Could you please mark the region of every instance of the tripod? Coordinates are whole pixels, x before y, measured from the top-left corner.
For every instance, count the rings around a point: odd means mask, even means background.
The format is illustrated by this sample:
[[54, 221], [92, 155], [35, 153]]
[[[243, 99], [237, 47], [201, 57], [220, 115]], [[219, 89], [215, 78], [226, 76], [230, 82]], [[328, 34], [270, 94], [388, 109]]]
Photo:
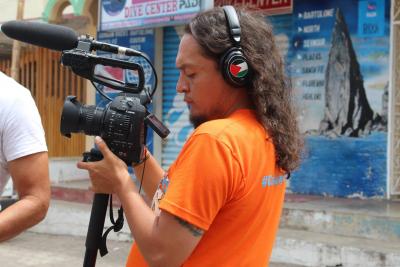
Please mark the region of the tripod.
[[[107, 250], [105, 246], [101, 247], [103, 239], [102, 238], [103, 231], [107, 209], [108, 201], [111, 195], [107, 194], [95, 194], [94, 196], [91, 213], [86, 240], [85, 244], [86, 248], [84, 260], [83, 267], [94, 267], [96, 263], [97, 251], [100, 250], [101, 256], [107, 255]], [[103, 157], [100, 151], [94, 148], [89, 152], [85, 152], [83, 155], [83, 162], [89, 162], [100, 161]]]

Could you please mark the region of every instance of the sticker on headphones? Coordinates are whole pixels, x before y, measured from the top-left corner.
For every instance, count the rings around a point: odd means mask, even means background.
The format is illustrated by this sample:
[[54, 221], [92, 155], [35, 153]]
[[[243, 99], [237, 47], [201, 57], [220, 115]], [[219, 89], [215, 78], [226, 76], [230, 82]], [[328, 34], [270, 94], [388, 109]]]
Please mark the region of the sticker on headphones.
[[242, 78], [246, 76], [248, 72], [248, 67], [247, 62], [241, 59], [237, 59], [230, 64], [229, 69], [230, 72], [234, 77], [238, 78]]

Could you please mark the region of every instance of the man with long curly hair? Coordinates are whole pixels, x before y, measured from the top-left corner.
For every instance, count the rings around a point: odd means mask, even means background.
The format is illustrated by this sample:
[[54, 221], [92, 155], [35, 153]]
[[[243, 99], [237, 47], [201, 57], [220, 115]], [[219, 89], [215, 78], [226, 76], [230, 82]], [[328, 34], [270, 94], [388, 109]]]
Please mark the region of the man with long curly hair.
[[198, 14], [187, 26], [179, 47], [176, 63], [180, 73], [176, 91], [182, 93], [190, 111], [190, 119], [195, 128], [168, 172], [164, 172], [148, 151], [143, 162], [134, 166], [135, 172], [140, 179], [144, 172], [143, 185], [147, 195], [154, 196], [152, 208], [148, 207], [129, 176], [126, 165], [111, 152], [100, 138], [96, 138], [96, 142], [105, 157], [102, 161], [89, 163], [79, 162], [78, 167], [89, 170], [95, 192], [117, 193], [126, 213], [126, 217], [135, 241], [126, 266], [267, 266], [270, 257], [279, 222], [285, 194], [285, 182], [287, 175], [299, 165], [302, 143], [291, 102], [291, 89], [284, 72], [284, 65], [275, 44], [271, 26], [265, 22], [263, 16], [228, 6], [215, 8]]

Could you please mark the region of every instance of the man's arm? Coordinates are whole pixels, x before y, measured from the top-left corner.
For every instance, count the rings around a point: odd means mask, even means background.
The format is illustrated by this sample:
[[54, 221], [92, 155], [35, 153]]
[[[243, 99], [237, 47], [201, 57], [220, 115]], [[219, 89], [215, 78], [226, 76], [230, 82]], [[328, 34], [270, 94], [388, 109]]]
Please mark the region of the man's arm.
[[13, 180], [14, 185], [19, 195], [19, 201], [9, 207], [0, 213], [0, 241], [4, 241], [13, 237], [44, 219], [48, 209], [50, 198], [50, 187], [48, 165], [48, 155], [46, 151], [37, 153], [22, 157], [8, 162], [9, 171]]
[[[150, 266], [180, 266], [191, 254], [201, 238], [202, 231], [181, 221], [171, 214], [163, 211], [157, 216], [146, 203], [140, 195], [127, 170], [126, 164], [111, 152], [105, 143], [101, 138], [96, 137], [96, 144], [104, 156], [103, 160], [95, 162], [78, 162], [78, 168], [88, 170], [92, 183], [92, 190], [97, 193], [115, 193], [119, 198], [124, 209], [126, 218], [132, 233], [141, 252]], [[192, 229], [196, 229], [195, 233]]]
[[143, 182], [142, 186], [145, 192], [150, 199], [153, 197], [163, 176], [164, 176], [164, 171], [149, 151], [147, 151], [146, 160], [142, 163], [134, 167], [133, 167], [135, 175], [140, 182]]
[[201, 229], [165, 211], [161, 211], [160, 215], [156, 216], [154, 212], [147, 206], [137, 191], [134, 184], [132, 183], [129, 190], [124, 189], [117, 193], [118, 196], [122, 203], [129, 226], [141, 253], [151, 267], [166, 266], [170, 267], [181, 266], [185, 260], [189, 257], [201, 239], [204, 231]]

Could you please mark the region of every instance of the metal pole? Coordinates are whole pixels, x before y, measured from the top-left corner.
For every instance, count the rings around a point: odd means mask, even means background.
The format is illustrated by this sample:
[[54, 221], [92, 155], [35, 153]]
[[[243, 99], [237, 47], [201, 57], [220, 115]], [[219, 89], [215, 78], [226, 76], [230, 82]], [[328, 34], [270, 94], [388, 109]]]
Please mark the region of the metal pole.
[[94, 267], [96, 263], [97, 254], [101, 243], [106, 213], [108, 204], [109, 196], [108, 194], [95, 194], [92, 206], [91, 215], [87, 235], [85, 246], [86, 246], [86, 250], [84, 260], [83, 267]]
[[[13, 42], [12, 55], [11, 74], [11, 76], [14, 80], [19, 81], [19, 69], [20, 55], [21, 45], [19, 41], [14, 40]], [[18, 20], [22, 20], [24, 11], [25, 0], [18, 0], [17, 14], [16, 19]]]

